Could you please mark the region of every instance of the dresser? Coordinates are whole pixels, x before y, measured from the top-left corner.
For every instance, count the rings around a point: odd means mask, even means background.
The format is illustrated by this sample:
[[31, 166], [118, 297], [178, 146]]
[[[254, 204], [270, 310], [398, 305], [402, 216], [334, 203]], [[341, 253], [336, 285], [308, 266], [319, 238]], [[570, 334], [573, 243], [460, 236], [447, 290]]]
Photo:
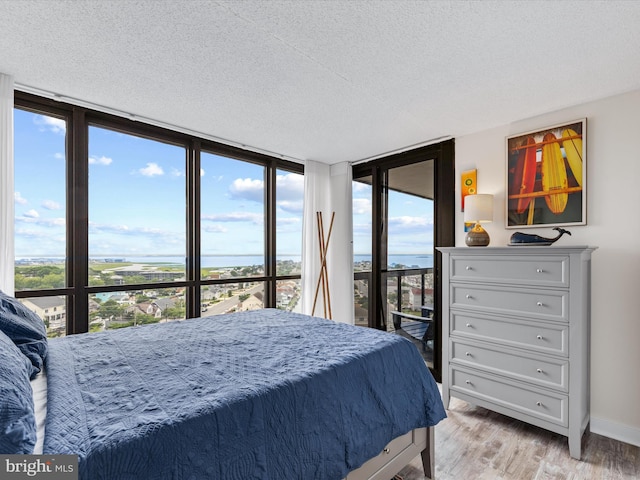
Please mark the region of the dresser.
[[512, 246], [506, 247], [463, 247], [437, 248], [442, 254], [442, 388], [444, 405], [448, 408], [452, 396], [557, 433], [567, 436], [570, 456], [579, 460], [581, 453], [581, 440], [590, 420], [590, 279], [591, 257], [594, 247]]

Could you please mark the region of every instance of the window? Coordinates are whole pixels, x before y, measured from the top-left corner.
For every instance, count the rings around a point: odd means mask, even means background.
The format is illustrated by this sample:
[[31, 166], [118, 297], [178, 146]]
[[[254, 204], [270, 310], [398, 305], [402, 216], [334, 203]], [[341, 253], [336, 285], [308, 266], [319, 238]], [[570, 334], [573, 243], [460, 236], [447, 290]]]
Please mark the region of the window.
[[67, 285], [66, 270], [66, 129], [66, 120], [61, 117], [16, 109], [14, 116], [15, 137], [14, 141], [15, 231], [15, 290], [36, 290], [48, 288], [63, 288]]
[[15, 96], [16, 296], [45, 321], [50, 336], [126, 327], [266, 307], [297, 309], [299, 295], [302, 227], [303, 165], [222, 145], [180, 133], [17, 92]]
[[369, 326], [369, 287], [371, 283], [372, 265], [372, 197], [371, 176], [366, 176], [352, 181], [352, 189], [353, 203], [352, 208], [353, 216], [354, 274], [354, 317], [356, 326]]
[[276, 176], [276, 276], [282, 279], [276, 283], [276, 307], [282, 309], [290, 311], [301, 311], [301, 285], [300, 281], [302, 252], [302, 226], [304, 187], [304, 176], [298, 173], [284, 170], [277, 170]]
[[185, 280], [186, 236], [186, 148], [91, 125], [89, 130], [88, 181], [88, 199], [89, 285], [126, 285]]
[[212, 154], [204, 152], [201, 158], [201, 274], [203, 278], [238, 277], [263, 277], [265, 273], [265, 236], [264, 231], [265, 207], [265, 166]]

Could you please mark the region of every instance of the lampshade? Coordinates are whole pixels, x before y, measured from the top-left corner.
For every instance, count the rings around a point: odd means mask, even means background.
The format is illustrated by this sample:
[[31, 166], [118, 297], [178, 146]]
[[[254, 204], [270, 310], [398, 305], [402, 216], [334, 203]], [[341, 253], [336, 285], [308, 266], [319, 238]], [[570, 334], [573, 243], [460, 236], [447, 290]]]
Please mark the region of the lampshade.
[[476, 194], [474, 195], [469, 195], [465, 197], [464, 206], [464, 221], [467, 223], [485, 223], [493, 221], [493, 195], [487, 194]]
[[475, 195], [469, 195], [465, 197], [465, 202], [464, 219], [466, 223], [475, 223], [474, 227], [468, 232], [464, 242], [469, 246], [485, 246], [489, 245], [490, 239], [488, 233], [482, 228], [481, 223], [491, 222], [493, 218], [493, 195], [487, 194], [477, 194]]

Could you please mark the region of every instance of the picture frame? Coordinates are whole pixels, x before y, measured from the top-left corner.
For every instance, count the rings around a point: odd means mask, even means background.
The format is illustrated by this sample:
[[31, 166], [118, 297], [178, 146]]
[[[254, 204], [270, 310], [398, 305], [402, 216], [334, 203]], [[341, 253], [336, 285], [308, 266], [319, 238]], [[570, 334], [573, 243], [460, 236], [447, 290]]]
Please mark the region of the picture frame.
[[506, 137], [507, 191], [506, 200], [506, 228], [524, 228], [586, 225], [586, 187], [587, 143], [586, 118]]

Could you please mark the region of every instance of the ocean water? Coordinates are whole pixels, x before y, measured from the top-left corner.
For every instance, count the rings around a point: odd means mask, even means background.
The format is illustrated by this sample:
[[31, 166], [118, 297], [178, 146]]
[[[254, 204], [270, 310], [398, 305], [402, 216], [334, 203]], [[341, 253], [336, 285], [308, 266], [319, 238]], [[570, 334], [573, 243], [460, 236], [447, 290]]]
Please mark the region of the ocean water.
[[[201, 264], [202, 268], [248, 266], [264, 264], [264, 257], [260, 255], [236, 255], [224, 256], [213, 255], [201, 257]], [[185, 258], [178, 256], [155, 256], [157, 255], [131, 257], [130, 256], [110, 256], [91, 257], [93, 261], [105, 261], [112, 262], [117, 261], [147, 264], [160, 263], [178, 265], [185, 265]], [[408, 267], [428, 268], [433, 267], [433, 254], [390, 254], [388, 266], [401, 265]], [[30, 259], [39, 263], [64, 263], [64, 258], [48, 258]], [[283, 255], [276, 258], [281, 261], [292, 261], [299, 264], [302, 258], [298, 255]], [[371, 255], [354, 255], [354, 262], [371, 262]], [[28, 259], [17, 257], [16, 261], [24, 261]]]

